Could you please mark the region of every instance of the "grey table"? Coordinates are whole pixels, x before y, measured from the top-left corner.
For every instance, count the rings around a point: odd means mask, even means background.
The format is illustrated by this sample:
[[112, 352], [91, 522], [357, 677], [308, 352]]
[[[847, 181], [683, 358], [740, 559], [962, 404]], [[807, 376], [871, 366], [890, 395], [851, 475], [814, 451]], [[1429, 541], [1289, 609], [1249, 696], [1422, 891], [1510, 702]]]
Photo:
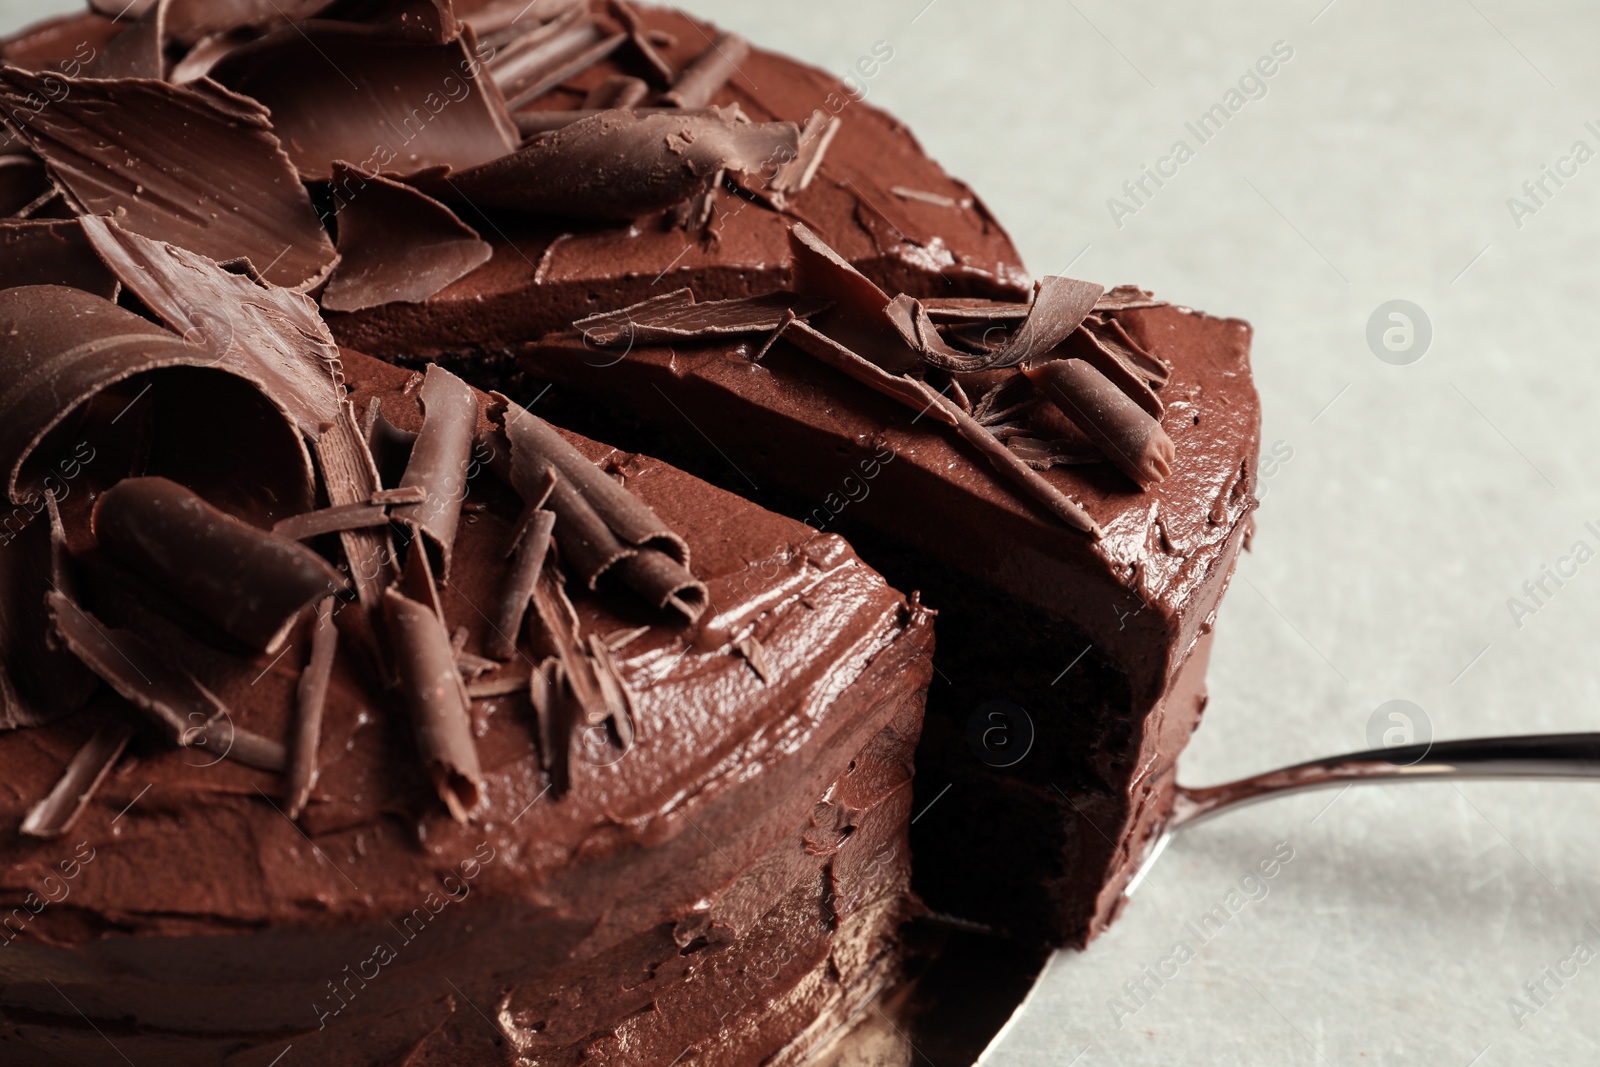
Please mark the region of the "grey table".
[[[1503, 0], [1155, 3], [820, 0], [780, 5], [694, 0], [685, 7], [843, 75], [883, 40], [894, 54], [864, 85], [868, 98], [907, 119], [932, 154], [976, 187], [1013, 234], [1032, 270], [1141, 284], [1172, 300], [1254, 322], [1256, 375], [1266, 411], [1259, 532], [1222, 612], [1206, 721], [1181, 765], [1188, 782], [1206, 783], [1358, 747], [1392, 729], [1437, 737], [1600, 728], [1600, 503], [1595, 294], [1600, 285], [1600, 11], [1572, 0], [1522, 6]], [[992, 1065], [1442, 1065], [1593, 1064], [1600, 1050], [1600, 788], [1584, 785], [1437, 784], [1306, 795], [1230, 814], [1176, 839], [1116, 927], [1086, 952], [1057, 954], [1019, 1017], [985, 1056]], [[7, 29], [52, 8], [0, 1]], [[1272, 879], [1258, 866], [1277, 852]]]

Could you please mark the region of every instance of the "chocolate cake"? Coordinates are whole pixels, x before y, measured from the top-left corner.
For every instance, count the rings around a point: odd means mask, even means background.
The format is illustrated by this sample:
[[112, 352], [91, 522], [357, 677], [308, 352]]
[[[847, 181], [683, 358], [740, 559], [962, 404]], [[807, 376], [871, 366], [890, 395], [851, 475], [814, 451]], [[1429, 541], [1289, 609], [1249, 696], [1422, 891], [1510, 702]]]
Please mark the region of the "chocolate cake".
[[1113, 918], [1134, 860], [1166, 815], [1174, 760], [1200, 717], [1211, 628], [1253, 509], [1258, 409], [1248, 370], [1249, 327], [1167, 304], [1133, 287], [1027, 276], [1001, 226], [895, 122], [830, 77], [681, 15], [613, 0], [134, 1], [40, 25], [0, 44], [1, 337], [0, 460], [13, 509], [0, 550], [0, 766], [4, 766], [0, 1038], [8, 1062], [270, 1063], [289, 1046], [327, 1064], [786, 1063], [814, 1051], [897, 973], [900, 920], [928, 906], [1029, 940], [1080, 945]]

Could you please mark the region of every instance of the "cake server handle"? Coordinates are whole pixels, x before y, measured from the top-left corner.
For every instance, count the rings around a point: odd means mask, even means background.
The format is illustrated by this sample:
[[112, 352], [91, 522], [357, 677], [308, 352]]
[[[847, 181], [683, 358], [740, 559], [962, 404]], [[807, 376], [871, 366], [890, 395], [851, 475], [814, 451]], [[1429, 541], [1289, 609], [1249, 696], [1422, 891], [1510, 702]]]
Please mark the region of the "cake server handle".
[[1147, 849], [1138, 870], [1124, 891], [1131, 895], [1175, 832], [1224, 811], [1259, 801], [1305, 791], [1361, 783], [1412, 782], [1456, 780], [1600, 780], [1600, 733], [1569, 733], [1478, 738], [1391, 747], [1317, 759], [1216, 786], [1195, 788], [1178, 785], [1172, 810], [1162, 830]]

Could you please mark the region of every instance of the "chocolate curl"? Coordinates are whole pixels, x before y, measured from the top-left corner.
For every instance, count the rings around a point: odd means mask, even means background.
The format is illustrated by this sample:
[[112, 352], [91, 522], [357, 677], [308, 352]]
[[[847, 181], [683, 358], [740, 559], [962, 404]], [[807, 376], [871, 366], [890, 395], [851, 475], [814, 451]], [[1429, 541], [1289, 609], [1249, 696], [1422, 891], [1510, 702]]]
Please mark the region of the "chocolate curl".
[[643, 23], [633, 5], [622, 0], [612, 0], [609, 6], [610, 11], [627, 30], [632, 46], [656, 75], [661, 85], [672, 85], [677, 78], [677, 74], [671, 63], [656, 48], [648, 29]]
[[681, 108], [697, 108], [707, 106], [715, 94], [720, 91], [739, 68], [739, 63], [749, 56], [751, 46], [744, 38], [734, 33], [723, 32], [683, 70], [663, 100]]
[[777, 168], [768, 186], [771, 191], [778, 194], [793, 194], [805, 190], [814, 178], [833, 139], [842, 125], [842, 120], [837, 116], [827, 116], [820, 110], [815, 110], [801, 131], [798, 152], [795, 158]]
[[281, 649], [299, 613], [311, 603], [349, 587], [343, 577], [318, 555], [294, 541], [256, 529], [215, 508], [193, 492], [163, 477], [125, 478], [102, 495], [95, 504], [92, 525], [100, 544], [109, 554], [168, 591], [214, 625], [254, 649], [271, 655]]
[[1101, 331], [1091, 331], [1086, 324], [1052, 354], [1057, 359], [1080, 359], [1096, 369], [1154, 418], [1159, 420], [1164, 413], [1164, 405], [1151, 386], [1149, 378], [1128, 359], [1122, 355], [1118, 345], [1101, 342]]
[[423, 502], [395, 508], [394, 518], [420, 532], [440, 559], [440, 576], [448, 577], [454, 542], [462, 505], [467, 493], [471, 454], [479, 417], [476, 393], [459, 378], [434, 363], [427, 368], [420, 394], [424, 415], [422, 428], [414, 445], [399, 488], [419, 487], [427, 491]]
[[265, 105], [299, 176], [305, 180], [330, 180], [336, 160], [350, 161], [364, 171], [404, 177], [433, 168], [464, 170], [503, 156], [520, 142], [501, 97], [482, 68], [471, 32], [444, 44], [377, 37], [365, 27], [325, 22], [285, 28], [233, 52], [212, 68], [211, 77]]
[[290, 819], [297, 819], [306, 806], [317, 777], [318, 750], [323, 716], [337, 644], [338, 631], [333, 619], [335, 597], [322, 600], [317, 606], [310, 657], [297, 684], [296, 717], [292, 744], [288, 757], [286, 792], [287, 802], [286, 813]]
[[674, 114], [638, 115], [624, 110], [608, 111], [538, 137], [517, 152], [481, 166], [445, 177], [428, 178], [428, 186], [444, 198], [464, 199], [481, 207], [626, 222], [676, 205], [709, 187], [719, 171], [754, 171], [774, 159], [791, 157], [797, 148], [798, 128], [790, 122], [735, 122], [736, 109], [715, 109], [704, 115]]
[[157, 0], [139, 15], [130, 27], [111, 39], [84, 69], [84, 76], [103, 79], [137, 78], [159, 80], [164, 76], [164, 48], [166, 41], [165, 23], [169, 0]]
[[[331, 506], [368, 502], [380, 486], [376, 464], [343, 391], [338, 350], [313, 301], [301, 294], [224, 271], [211, 259], [127, 232], [107, 219], [85, 218], [80, 221], [97, 252], [115, 274], [160, 320], [183, 333], [199, 364], [225, 370], [250, 380], [292, 420], [311, 443]], [[340, 533], [361, 606], [375, 618], [394, 557], [385, 531], [355, 530]]]
[[908, 377], [893, 375], [877, 364], [867, 361], [848, 348], [804, 322], [796, 320], [785, 326], [783, 337], [802, 351], [920, 414], [930, 415], [935, 421], [956, 427], [957, 422], [943, 406], [930, 402], [925, 385]]
[[919, 350], [925, 362], [945, 370], [968, 373], [985, 370], [1012, 367], [1038, 359], [1053, 350], [1073, 334], [1091, 311], [1104, 288], [1096, 284], [1057, 276], [1048, 276], [1035, 283], [1035, 297], [1021, 325], [1002, 343], [995, 346], [985, 355], [967, 355], [951, 348], [940, 338], [930, 316], [917, 302], [904, 297], [889, 313], [900, 333]]
[[709, 604], [709, 591], [686, 567], [671, 557], [655, 549], [646, 548], [617, 564], [617, 576], [655, 607], [664, 610], [670, 608], [680, 613], [690, 623], [697, 622]]
[[411, 713], [416, 743], [440, 798], [456, 821], [463, 824], [481, 799], [483, 782], [473, 737], [468, 698], [454, 658], [451, 641], [434, 609], [391, 588], [384, 593], [385, 619], [396, 653], [394, 657], [401, 691]]
[[896, 297], [885, 310], [885, 314], [908, 346], [920, 353], [923, 361], [930, 366], [953, 374], [986, 369], [990, 357], [961, 351], [950, 346], [940, 334], [924, 307], [916, 298], [903, 294]]
[[1057, 360], [1023, 371], [1086, 436], [1090, 438], [1112, 463], [1146, 490], [1167, 478], [1176, 454], [1172, 442], [1153, 416], [1082, 359]]
[[[550, 500], [553, 510], [562, 515], [558, 503], [566, 486], [577, 493], [624, 544], [637, 548], [651, 546], [688, 567], [690, 549], [681, 536], [669, 529], [654, 511], [583, 455], [543, 420], [496, 392], [493, 397], [510, 446], [513, 485], [526, 500], [535, 498], [542, 486], [544, 467], [554, 467], [560, 476]], [[561, 539], [560, 520], [556, 538]]]
[[691, 289], [683, 288], [615, 311], [599, 313], [576, 321], [572, 324], [589, 341], [604, 348], [618, 343], [637, 344], [770, 332], [784, 324], [790, 317], [809, 318], [828, 306], [823, 301], [781, 291], [760, 296], [696, 303]]
[[142, 636], [130, 630], [109, 629], [60, 592], [50, 592], [46, 599], [57, 635], [76, 656], [119, 695], [141, 712], [174, 747], [221, 748], [218, 759], [230, 757], [249, 766], [271, 771], [282, 771], [287, 757], [282, 745], [234, 726], [227, 707], [201, 683]]
[[[83, 214], [117, 217], [120, 228], [222, 260], [245, 258], [262, 269], [268, 281], [288, 287], [311, 286], [324, 279], [337, 256], [261, 105], [204, 80], [183, 87], [145, 79], [106, 80], [39, 76], [6, 66], [0, 69], [0, 111], [27, 146], [40, 156]], [[51, 99], [50, 106], [35, 110], [29, 101]]]
[[632, 702], [618, 676], [603, 681], [602, 675], [615, 670], [614, 662], [608, 667], [593, 658], [580, 636], [577, 617], [557, 572], [547, 568], [536, 584], [532, 601], [538, 623], [538, 643], [547, 655], [530, 674], [530, 695], [539, 723], [542, 760], [557, 790], [565, 790], [569, 785], [570, 748], [580, 726], [596, 726], [613, 717], [618, 737], [632, 737]]
[[1094, 309], [1096, 313], [1167, 306], [1167, 301], [1157, 299], [1149, 292], [1132, 285], [1119, 285], [1106, 292], [1097, 301]]
[[801, 222], [790, 227], [790, 246], [793, 259], [794, 287], [800, 293], [830, 302], [834, 307], [816, 320], [817, 329], [854, 353], [897, 376], [920, 365], [919, 353], [899, 336], [884, 316], [892, 301], [888, 295]]
[[335, 506], [288, 517], [274, 524], [272, 531], [274, 535], [294, 541], [304, 541], [326, 534], [387, 526], [389, 520], [388, 508], [382, 504], [358, 504]]
[[1129, 374], [1142, 379], [1152, 388], [1159, 388], [1169, 380], [1172, 370], [1163, 362], [1144, 349], [1129, 336], [1117, 320], [1096, 315], [1092, 315], [1086, 318], [1081, 329], [1101, 349], [1126, 367]]
[[548, 553], [557, 515], [543, 508], [558, 478], [554, 468], [546, 468], [543, 491], [529, 502], [508, 554], [512, 561], [511, 569], [503, 584], [502, 595], [492, 632], [487, 643], [487, 650], [492, 658], [503, 661], [514, 657], [525, 614]]
[[132, 726], [119, 721], [109, 721], [101, 724], [74, 756], [48, 795], [30, 807], [18, 832], [26, 836], [42, 839], [56, 838], [70, 828], [121, 756], [133, 734]]
[[332, 186], [337, 202], [338, 251], [341, 257], [320, 297], [324, 310], [346, 313], [389, 303], [417, 303], [427, 299], [491, 259], [493, 248], [442, 203], [411, 187], [374, 174], [366, 174], [347, 163], [334, 162]]
[[118, 283], [95, 254], [77, 220], [32, 220], [0, 219], [0, 290], [24, 285], [51, 284], [80, 289], [114, 301], [118, 293]]
[[603, 110], [617, 108], [632, 108], [643, 101], [649, 92], [649, 85], [641, 79], [628, 75], [610, 75], [589, 91], [581, 105], [585, 109]]
[[549, 22], [515, 39], [499, 50], [489, 64], [491, 76], [512, 111], [523, 106], [608, 56], [628, 38], [626, 31], [608, 36], [594, 20], [586, 5], [577, 5]]
[[965, 323], [1020, 320], [1026, 317], [1031, 307], [1030, 302], [1006, 302], [992, 301], [981, 298], [955, 297], [940, 298], [923, 298], [920, 302], [936, 323]]

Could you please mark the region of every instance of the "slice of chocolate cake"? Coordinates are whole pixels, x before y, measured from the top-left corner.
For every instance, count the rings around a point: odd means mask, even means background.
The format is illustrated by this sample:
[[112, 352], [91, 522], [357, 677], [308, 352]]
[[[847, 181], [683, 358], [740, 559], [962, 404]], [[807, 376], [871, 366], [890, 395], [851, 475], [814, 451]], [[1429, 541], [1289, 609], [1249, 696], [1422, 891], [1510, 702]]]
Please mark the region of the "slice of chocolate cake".
[[285, 1053], [317, 1065], [792, 1064], [822, 1044], [896, 973], [898, 927], [909, 913], [910, 770], [931, 663], [931, 621], [866, 568], [840, 538], [779, 517], [660, 463], [563, 432], [440, 369], [413, 373], [333, 345], [310, 300], [101, 219], [84, 220], [88, 245], [136, 303], [173, 330], [83, 290], [38, 285], [0, 291], [0, 465], [14, 509], [0, 557], [5, 582], [0, 893], [0, 1059], [7, 1064], [271, 1065]]

